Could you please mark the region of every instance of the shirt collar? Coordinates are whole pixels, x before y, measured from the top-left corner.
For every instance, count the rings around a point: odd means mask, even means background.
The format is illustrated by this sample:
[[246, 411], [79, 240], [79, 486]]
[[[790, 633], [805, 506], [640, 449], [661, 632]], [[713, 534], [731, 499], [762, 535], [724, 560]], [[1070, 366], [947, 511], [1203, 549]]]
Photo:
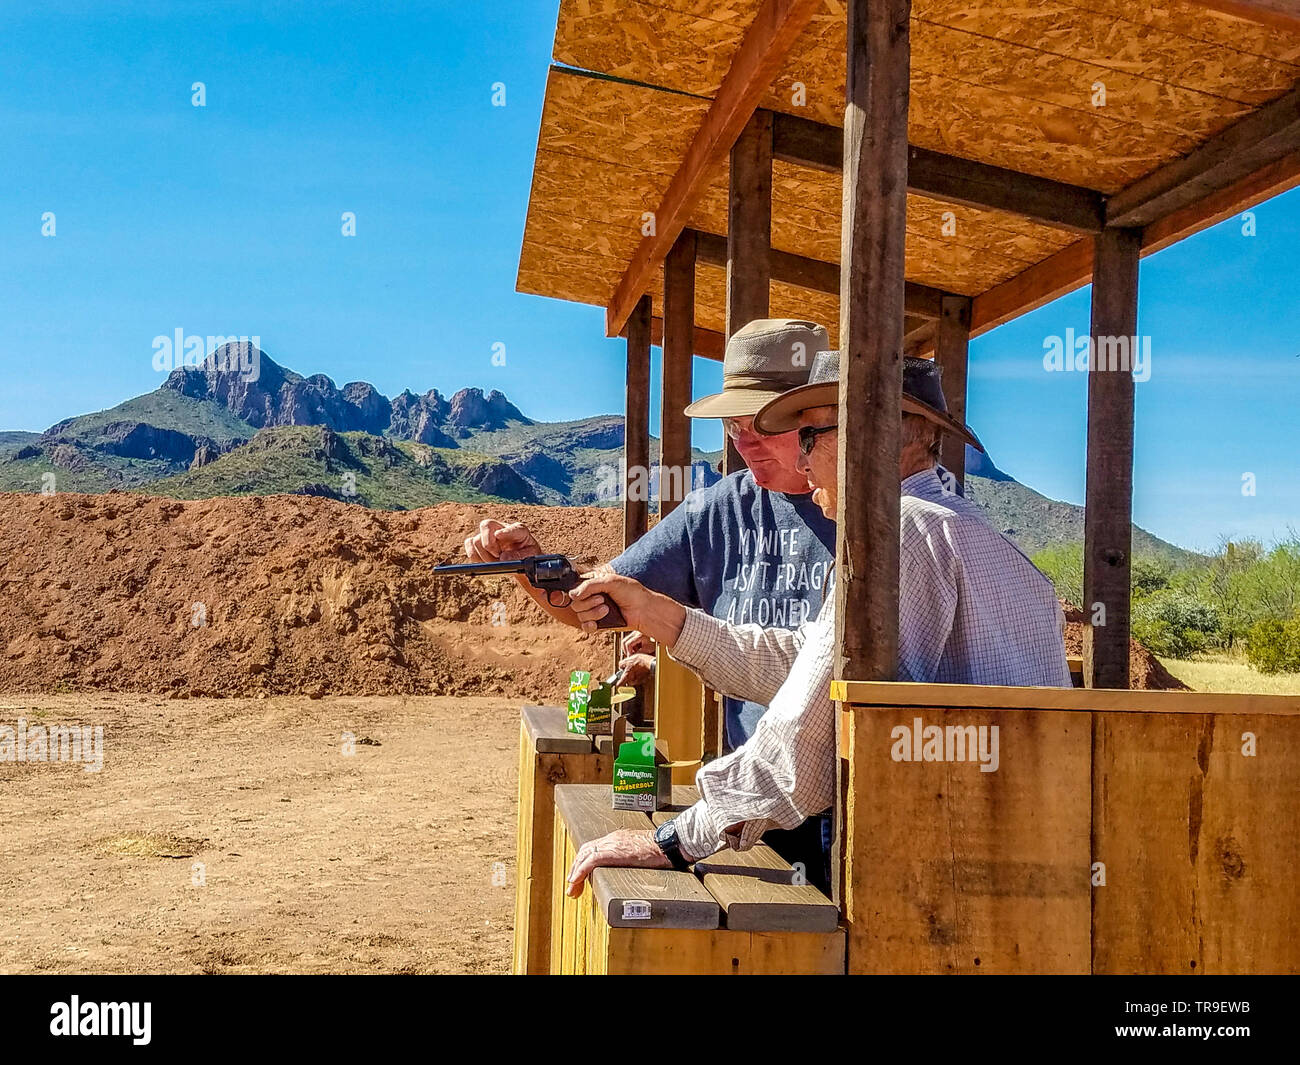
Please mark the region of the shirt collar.
[[901, 482], [901, 495], [931, 499], [937, 499], [945, 495], [942, 482], [937, 472], [933, 467], [910, 475]]

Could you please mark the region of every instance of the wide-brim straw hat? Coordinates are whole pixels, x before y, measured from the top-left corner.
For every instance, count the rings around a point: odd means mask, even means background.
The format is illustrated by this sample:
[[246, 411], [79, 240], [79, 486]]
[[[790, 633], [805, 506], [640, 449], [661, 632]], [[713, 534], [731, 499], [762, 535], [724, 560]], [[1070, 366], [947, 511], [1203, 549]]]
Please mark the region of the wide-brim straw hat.
[[684, 409], [685, 415], [692, 418], [721, 418], [754, 416], [770, 399], [809, 381], [809, 368], [816, 353], [828, 347], [829, 339], [825, 328], [809, 321], [792, 319], [762, 319], [751, 321], [740, 329], [727, 341], [723, 363], [723, 391], [699, 398]]
[[[840, 355], [839, 351], [821, 351], [816, 355], [806, 383], [796, 387], [769, 401], [754, 417], [754, 429], [762, 435], [776, 435], [792, 431], [800, 427], [800, 415], [806, 410], [822, 406], [839, 406]], [[905, 357], [903, 368], [902, 410], [923, 417], [982, 452], [984, 448], [972, 431], [948, 413], [942, 389], [940, 367], [933, 360]]]

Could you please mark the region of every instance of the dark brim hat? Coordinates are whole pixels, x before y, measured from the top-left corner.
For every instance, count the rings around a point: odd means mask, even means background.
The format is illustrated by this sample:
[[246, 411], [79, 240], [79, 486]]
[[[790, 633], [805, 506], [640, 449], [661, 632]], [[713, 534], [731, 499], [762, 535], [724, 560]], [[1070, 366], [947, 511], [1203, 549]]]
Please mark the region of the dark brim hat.
[[808, 380], [809, 368], [815, 354], [829, 346], [826, 328], [808, 321], [791, 319], [761, 319], [748, 322], [727, 341], [723, 364], [723, 391], [695, 400], [683, 412], [689, 418], [720, 418], [752, 416], [772, 398]]
[[[807, 383], [794, 388], [767, 403], [754, 417], [754, 429], [762, 435], [777, 435], [799, 429], [801, 414], [806, 410], [822, 406], [839, 406], [840, 355], [839, 351], [823, 351], [816, 355]], [[902, 410], [923, 417], [982, 452], [984, 448], [972, 431], [948, 413], [941, 385], [940, 368], [933, 360], [905, 357], [903, 369]]]

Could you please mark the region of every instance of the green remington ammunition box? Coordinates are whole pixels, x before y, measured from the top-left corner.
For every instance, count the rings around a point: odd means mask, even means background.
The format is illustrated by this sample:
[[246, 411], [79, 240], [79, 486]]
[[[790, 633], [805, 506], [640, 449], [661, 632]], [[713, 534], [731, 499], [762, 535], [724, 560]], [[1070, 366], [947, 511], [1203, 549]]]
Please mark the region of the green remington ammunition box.
[[666, 752], [657, 746], [653, 732], [633, 733], [632, 739], [619, 745], [613, 769], [612, 794], [613, 809], [653, 812], [671, 803], [672, 781], [672, 766], [668, 761]]

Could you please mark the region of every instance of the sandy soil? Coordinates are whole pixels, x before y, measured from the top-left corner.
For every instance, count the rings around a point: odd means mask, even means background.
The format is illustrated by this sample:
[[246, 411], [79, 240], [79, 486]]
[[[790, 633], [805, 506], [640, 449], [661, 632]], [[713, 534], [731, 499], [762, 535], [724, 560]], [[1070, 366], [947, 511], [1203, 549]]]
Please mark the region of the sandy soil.
[[[98, 774], [70, 764], [0, 762], [0, 973], [420, 972], [501, 973], [509, 970], [513, 911], [518, 700], [416, 696], [196, 700], [100, 695], [0, 695], [0, 723], [104, 725], [104, 766]], [[355, 754], [343, 755], [343, 733], [356, 734]]]

